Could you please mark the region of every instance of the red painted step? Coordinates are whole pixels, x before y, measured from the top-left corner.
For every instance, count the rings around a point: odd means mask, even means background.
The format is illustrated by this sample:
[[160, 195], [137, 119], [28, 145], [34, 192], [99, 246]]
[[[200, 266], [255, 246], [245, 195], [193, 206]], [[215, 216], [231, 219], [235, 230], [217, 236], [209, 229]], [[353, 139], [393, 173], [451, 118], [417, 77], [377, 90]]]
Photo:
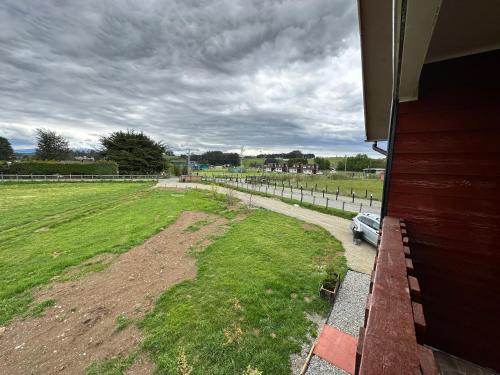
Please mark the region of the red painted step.
[[314, 349], [313, 353], [329, 363], [350, 373], [350, 374], [354, 374], [355, 370], [356, 350], [357, 344], [357, 338], [341, 331], [329, 325], [325, 324]]

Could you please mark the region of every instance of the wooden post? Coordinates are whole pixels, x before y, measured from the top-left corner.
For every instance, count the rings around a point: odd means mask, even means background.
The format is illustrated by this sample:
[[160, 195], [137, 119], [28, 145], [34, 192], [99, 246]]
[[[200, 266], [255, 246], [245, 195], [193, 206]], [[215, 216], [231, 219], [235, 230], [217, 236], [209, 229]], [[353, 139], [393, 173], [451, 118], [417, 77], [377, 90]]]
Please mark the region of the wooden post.
[[328, 208], [329, 199], [327, 196], [326, 203], [326, 208]]

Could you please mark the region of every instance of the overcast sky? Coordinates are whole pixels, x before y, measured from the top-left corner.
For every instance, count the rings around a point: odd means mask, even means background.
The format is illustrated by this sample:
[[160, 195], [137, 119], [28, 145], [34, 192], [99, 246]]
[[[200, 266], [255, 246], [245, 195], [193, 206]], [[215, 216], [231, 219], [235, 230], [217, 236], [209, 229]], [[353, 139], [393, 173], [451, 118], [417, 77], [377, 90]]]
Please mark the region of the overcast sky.
[[0, 5], [0, 135], [8, 137], [16, 149], [33, 147], [35, 128], [53, 129], [67, 137], [72, 147], [96, 147], [100, 136], [117, 130], [136, 129], [168, 144], [175, 150], [238, 150], [244, 145], [248, 153], [301, 149], [318, 154], [337, 155], [371, 150], [364, 140], [359, 38], [356, 2], [352, 0], [192, 0], [131, 1], [89, 0], [57, 1], [1, 0]]

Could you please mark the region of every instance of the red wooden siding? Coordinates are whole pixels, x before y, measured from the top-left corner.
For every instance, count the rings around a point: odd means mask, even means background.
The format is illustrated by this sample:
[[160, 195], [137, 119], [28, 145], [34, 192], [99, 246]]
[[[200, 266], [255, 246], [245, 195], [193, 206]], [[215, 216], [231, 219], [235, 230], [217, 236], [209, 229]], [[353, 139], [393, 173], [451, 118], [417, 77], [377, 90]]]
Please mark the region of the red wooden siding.
[[415, 271], [420, 283], [423, 306], [427, 323], [426, 343], [479, 364], [500, 370], [500, 224], [500, 50], [426, 65], [422, 71], [419, 101], [400, 104], [395, 139], [388, 205], [388, 215], [404, 219], [407, 225]]

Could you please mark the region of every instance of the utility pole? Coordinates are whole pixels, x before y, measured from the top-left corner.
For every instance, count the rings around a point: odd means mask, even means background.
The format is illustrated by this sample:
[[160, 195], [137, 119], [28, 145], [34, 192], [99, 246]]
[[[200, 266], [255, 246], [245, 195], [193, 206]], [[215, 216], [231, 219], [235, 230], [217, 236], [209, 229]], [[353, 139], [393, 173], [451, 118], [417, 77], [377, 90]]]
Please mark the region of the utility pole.
[[245, 146], [241, 146], [240, 151], [240, 166], [243, 167], [243, 159], [245, 148]]
[[191, 171], [190, 158], [190, 149], [188, 149], [187, 156], [187, 174], [188, 176], [191, 175], [190, 169]]
[[345, 155], [345, 167], [344, 171], [347, 172], [347, 155]]

